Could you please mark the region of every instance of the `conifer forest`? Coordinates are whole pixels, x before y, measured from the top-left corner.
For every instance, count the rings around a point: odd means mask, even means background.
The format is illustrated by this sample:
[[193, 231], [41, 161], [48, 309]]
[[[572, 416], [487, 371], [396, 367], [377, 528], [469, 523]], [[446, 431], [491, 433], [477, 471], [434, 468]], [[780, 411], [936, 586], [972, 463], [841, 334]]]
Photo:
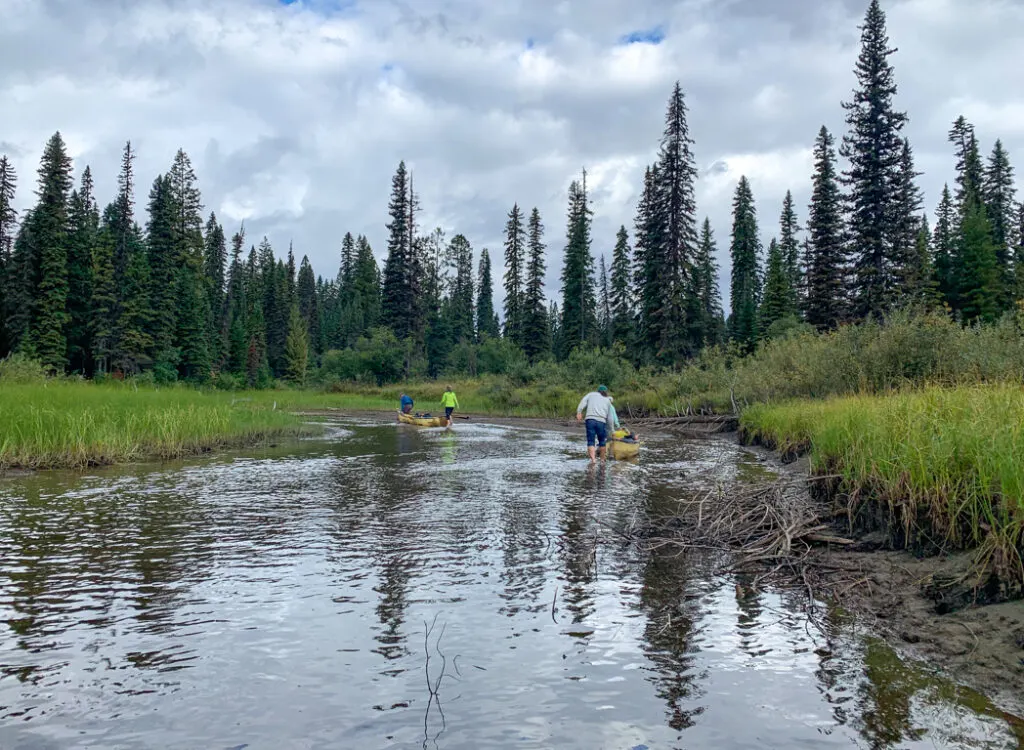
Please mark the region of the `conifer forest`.
[[[713, 228], [696, 203], [697, 162], [684, 89], [678, 82], [670, 93], [657, 158], [645, 170], [634, 217], [625, 218], [615, 237], [599, 241], [614, 250], [596, 258], [586, 172], [569, 184], [565, 217], [543, 217], [527, 204], [510, 207], [501, 251], [475, 250], [469, 237], [421, 226], [419, 197], [404, 163], [397, 164], [387, 209], [387, 246], [379, 264], [366, 237], [342, 234], [337, 268], [314, 270], [306, 257], [223, 223], [206, 209], [189, 155], [179, 149], [166, 172], [145, 183], [135, 174], [133, 143], [124, 145], [116, 196], [96, 196], [92, 170], [116, 166], [73, 164], [59, 131], [47, 141], [36, 176], [34, 206], [15, 211], [16, 191], [31, 189], [6, 156], [0, 156], [0, 357], [19, 353], [56, 372], [95, 378], [136, 376], [238, 387], [262, 387], [279, 378], [302, 384], [313, 370], [328, 365], [345, 379], [390, 381], [500, 369], [511, 351], [531, 362], [565, 359], [575, 348], [619, 349], [637, 365], [676, 368], [711, 346], [730, 345], [745, 353], [795, 328], [829, 331], [844, 324], [883, 318], [901, 308], [941, 310], [963, 324], [994, 322], [1024, 298], [1024, 209], [1015, 196], [1013, 168], [1001, 141], [980, 143], [971, 122], [959, 115], [949, 122], [950, 177], [930, 215], [917, 182], [913, 148], [904, 131], [910, 117], [897, 104], [897, 80], [883, 10], [872, 0], [866, 14], [842, 133], [816, 132], [810, 203], [799, 207], [789, 194], [772, 216], [758, 216], [751, 184], [744, 176], [735, 187], [729, 231]], [[563, 248], [558, 294], [544, 295], [551, 246]], [[732, 271], [719, 288], [718, 247], [727, 245]], [[502, 310], [495, 307], [494, 285], [504, 287]], [[722, 314], [726, 292], [731, 313]]]

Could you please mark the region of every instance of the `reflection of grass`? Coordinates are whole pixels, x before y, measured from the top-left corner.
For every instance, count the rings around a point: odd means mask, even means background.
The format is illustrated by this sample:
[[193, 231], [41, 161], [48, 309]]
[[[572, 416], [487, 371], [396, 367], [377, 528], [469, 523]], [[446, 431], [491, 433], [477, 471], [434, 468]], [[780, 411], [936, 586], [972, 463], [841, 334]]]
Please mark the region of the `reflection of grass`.
[[787, 451], [809, 450], [813, 470], [838, 475], [840, 489], [865, 503], [880, 507], [908, 541], [930, 537], [946, 548], [963, 549], [979, 548], [982, 560], [1019, 583], [1024, 577], [1021, 555], [1024, 543], [1024, 392], [1014, 385], [933, 388], [884, 396], [853, 396], [820, 401], [750, 406], [741, 417], [741, 427], [748, 439], [757, 439]]
[[176, 458], [221, 447], [254, 443], [271, 436], [292, 435], [311, 429], [300, 418], [274, 407], [273, 399], [261, 398], [239, 401], [240, 396], [227, 393], [205, 393], [186, 388], [155, 389], [113, 385], [108, 386], [71, 382], [51, 382], [44, 384], [5, 384], [0, 390], [0, 468], [21, 467], [29, 468], [74, 467], [155, 458]]

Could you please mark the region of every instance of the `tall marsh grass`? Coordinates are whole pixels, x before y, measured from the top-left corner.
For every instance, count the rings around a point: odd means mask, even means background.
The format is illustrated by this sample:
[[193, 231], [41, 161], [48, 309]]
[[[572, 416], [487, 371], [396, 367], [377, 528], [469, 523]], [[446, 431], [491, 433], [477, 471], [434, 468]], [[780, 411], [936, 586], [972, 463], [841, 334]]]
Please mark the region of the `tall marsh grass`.
[[899, 543], [933, 551], [977, 549], [982, 568], [995, 570], [1019, 589], [1024, 580], [1024, 393], [1019, 385], [1001, 384], [928, 388], [885, 395], [859, 395], [822, 400], [753, 405], [746, 409], [740, 419], [744, 440], [770, 445], [791, 453], [808, 451], [813, 473], [837, 476], [837, 489], [849, 496], [860, 519], [874, 526], [887, 526]]
[[41, 383], [0, 383], [0, 468], [73, 468], [135, 460], [176, 458], [226, 446], [246, 444], [276, 436], [291, 435], [306, 431], [301, 419], [276, 407], [269, 399], [242, 399], [230, 393], [206, 393], [187, 388], [135, 388], [129, 385], [103, 385], [58, 380]]

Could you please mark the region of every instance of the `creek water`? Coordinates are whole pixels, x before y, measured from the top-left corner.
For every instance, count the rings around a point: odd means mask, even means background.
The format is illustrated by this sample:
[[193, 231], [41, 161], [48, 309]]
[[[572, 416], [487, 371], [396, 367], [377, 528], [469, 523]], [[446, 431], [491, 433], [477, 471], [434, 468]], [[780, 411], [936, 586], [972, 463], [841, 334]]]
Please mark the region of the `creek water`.
[[105, 749], [309, 750], [323, 748], [578, 748], [588, 750], [652, 750], [684, 748], [1019, 748], [1019, 725], [980, 696], [901, 658], [857, 624], [828, 616], [825, 633], [810, 626], [805, 599], [791, 592], [737, 596], [737, 585], [711, 558], [651, 555], [625, 542], [612, 529], [671, 507], [674, 498], [719, 480], [757, 481], [772, 469], [729, 441], [651, 437], [637, 462], [588, 463], [581, 434], [477, 422], [458, 422], [452, 431], [354, 419], [331, 422], [327, 436], [189, 462], [0, 478], [0, 747], [10, 750]]

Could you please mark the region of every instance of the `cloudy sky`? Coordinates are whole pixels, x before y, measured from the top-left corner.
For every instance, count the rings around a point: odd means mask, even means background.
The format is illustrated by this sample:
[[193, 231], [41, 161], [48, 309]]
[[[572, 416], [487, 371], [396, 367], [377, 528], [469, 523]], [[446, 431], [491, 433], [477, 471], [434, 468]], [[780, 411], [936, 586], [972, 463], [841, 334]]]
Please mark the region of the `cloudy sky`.
[[[677, 78], [686, 92], [700, 176], [699, 212], [711, 218], [719, 242], [722, 279], [727, 280], [730, 199], [740, 174], [751, 179], [766, 242], [775, 230], [783, 194], [790, 188], [805, 219], [813, 138], [823, 123], [838, 137], [845, 131], [840, 103], [851, 91], [865, 0], [294, 0], [0, 0], [0, 151], [12, 156], [20, 175], [19, 206], [30, 202], [40, 150], [52, 131], [61, 130], [79, 169], [90, 163], [103, 204], [113, 196], [120, 152], [127, 138], [136, 146], [140, 205], [157, 173], [167, 170], [179, 145], [193, 158], [205, 202], [232, 233], [243, 219], [252, 243], [267, 235], [280, 253], [293, 241], [297, 256], [308, 255], [318, 274], [334, 276], [343, 232], [365, 233], [382, 259], [390, 179], [401, 158], [412, 168], [424, 225], [466, 234], [475, 248], [500, 253], [505, 216], [513, 203], [541, 209], [549, 245], [548, 293], [558, 291], [567, 186], [585, 166], [593, 196], [595, 254], [609, 253], [619, 224], [631, 229], [642, 171], [656, 153], [667, 98]], [[953, 169], [945, 132], [961, 112], [975, 124], [986, 153], [999, 136], [1024, 175], [1024, 2], [1020, 0], [884, 0], [892, 44], [900, 48], [893, 61], [929, 208]]]

